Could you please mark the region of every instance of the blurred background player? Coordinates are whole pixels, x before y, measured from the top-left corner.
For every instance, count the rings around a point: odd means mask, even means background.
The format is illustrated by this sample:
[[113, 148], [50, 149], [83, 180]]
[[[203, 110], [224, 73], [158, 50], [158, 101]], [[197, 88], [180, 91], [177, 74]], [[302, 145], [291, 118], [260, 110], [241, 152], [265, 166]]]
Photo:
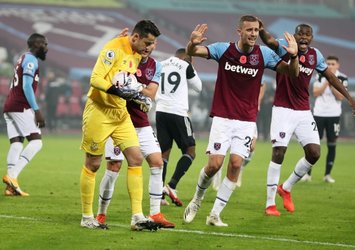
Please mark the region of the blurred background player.
[[[150, 46], [142, 54], [142, 59], [138, 67], [136, 75], [138, 82], [146, 85], [141, 94], [147, 97], [147, 103], [143, 112], [141, 106], [145, 104], [140, 102], [146, 97], [142, 97], [138, 103], [135, 100], [127, 102], [127, 109], [131, 117], [134, 126], [137, 132], [141, 150], [150, 167], [149, 189], [150, 201], [150, 214], [149, 219], [160, 224], [165, 228], [173, 228], [176, 226], [166, 219], [164, 215], [160, 211], [160, 206], [163, 190], [162, 174], [163, 164], [160, 147], [153, 130], [149, 123], [147, 112], [151, 109], [147, 106], [151, 105], [151, 99], [154, 100], [160, 82], [161, 64], [149, 56], [156, 47]], [[114, 146], [111, 137], [106, 143], [105, 153], [107, 162], [107, 168], [101, 181], [100, 188], [98, 214], [96, 218], [99, 223], [105, 224], [107, 211], [109, 205], [114, 191], [114, 186], [121, 168], [124, 157], [118, 146]]]
[[[229, 226], [220, 219], [220, 214], [226, 205], [236, 187], [236, 183], [243, 161], [250, 153], [251, 142], [255, 134], [260, 89], [264, 68], [268, 68], [281, 73], [298, 75], [298, 62], [292, 59], [289, 65], [284, 62], [270, 49], [265, 46], [256, 45], [260, 27], [257, 17], [247, 15], [241, 17], [235, 31], [239, 36], [239, 40], [235, 42], [219, 42], [205, 46], [200, 44], [207, 39], [204, 35], [208, 28], [207, 24], [197, 25], [190, 38], [187, 48], [188, 54], [214, 60], [218, 62], [218, 71], [212, 107], [210, 115], [213, 119], [207, 148], [208, 162], [206, 166], [201, 169], [193, 198], [184, 211], [184, 222], [191, 223], [200, 207], [206, 191], [211, 184], [212, 178], [222, 165], [228, 150], [230, 149], [230, 157], [226, 176], [219, 189], [212, 209], [206, 220], [206, 225], [223, 226]], [[285, 33], [285, 37], [289, 43], [289, 47], [284, 47], [292, 54], [297, 54], [297, 45], [292, 35]]]
[[[256, 126], [250, 149], [250, 154], [244, 160], [241, 168], [239, 174], [238, 179], [236, 185], [237, 187], [241, 187], [242, 183], [242, 175], [245, 167], [248, 165], [252, 158], [256, 145], [256, 141], [258, 137], [258, 130]], [[212, 183], [212, 188], [217, 192], [222, 182], [222, 166], [215, 175], [214, 175]], [[258, 104], [258, 111], [260, 111], [260, 105], [262, 101], [265, 92], [266, 86], [266, 84], [263, 80], [261, 83], [261, 87], [259, 95]]]
[[163, 181], [164, 182], [171, 150], [174, 140], [181, 151], [182, 155], [177, 164], [174, 172], [169, 182], [164, 188], [164, 193], [170, 197], [172, 202], [177, 206], [182, 206], [182, 201], [178, 198], [176, 189], [180, 180], [188, 170], [195, 157], [195, 140], [191, 121], [188, 115], [189, 106], [188, 99], [188, 91], [190, 87], [197, 92], [202, 91], [202, 83], [191, 63], [191, 57], [186, 54], [185, 48], [181, 48], [176, 51], [175, 55], [161, 62], [162, 66], [161, 79], [156, 99], [156, 121], [157, 137], [162, 150], [162, 156], [164, 164]]
[[[316, 122], [320, 139], [322, 139], [325, 129], [327, 141], [327, 151], [325, 171], [323, 181], [330, 183], [334, 183], [335, 181], [330, 175], [335, 160], [336, 150], [336, 142], [340, 132], [340, 118], [342, 111], [341, 107], [344, 96], [331, 85], [323, 75], [317, 74], [318, 78], [313, 85], [313, 95], [316, 97], [313, 111], [313, 115]], [[347, 76], [339, 71], [340, 66], [338, 57], [334, 56], [327, 56], [326, 62], [331, 72], [338, 78], [346, 89], [348, 85], [348, 80]], [[311, 170], [303, 176], [302, 181], [311, 181]]]
[[[5, 101], [3, 111], [7, 126], [7, 131], [10, 142], [10, 148], [7, 157], [7, 174], [3, 177], [3, 181], [6, 185], [5, 191], [5, 195], [10, 196], [16, 195], [25, 196], [30, 195], [20, 189], [17, 179], [19, 175], [24, 168], [39, 151], [42, 147], [41, 132], [40, 128], [45, 127], [45, 121], [43, 116], [36, 101], [35, 93], [39, 82], [39, 71], [38, 58], [44, 61], [46, 58], [48, 42], [45, 36], [37, 33], [30, 35], [27, 41], [28, 48], [28, 52], [20, 56], [15, 66], [13, 79], [11, 82], [10, 89]], [[28, 144], [23, 148], [24, 137], [28, 140]]]
[[[287, 211], [292, 212], [295, 210], [290, 193], [292, 188], [312, 167], [316, 163], [320, 156], [320, 142], [316, 124], [310, 110], [309, 95], [308, 90], [313, 71], [317, 70], [326, 80], [346, 97], [355, 113], [355, 103], [342, 84], [327, 66], [321, 53], [317, 48], [310, 47], [313, 37], [313, 30], [311, 26], [307, 24], [300, 24], [296, 27], [294, 36], [298, 45], [298, 54], [293, 56], [288, 53], [284, 48], [286, 41], [282, 39], [276, 39], [269, 33], [265, 29], [261, 22], [260, 36], [264, 43], [276, 52], [284, 61], [295, 60], [299, 61], [300, 72], [298, 77], [291, 77], [284, 75], [277, 74], [276, 79], [277, 83], [272, 114], [271, 131], [272, 153], [272, 158], [269, 164], [267, 179], [267, 197], [265, 214], [272, 216], [280, 216], [280, 212], [277, 210], [275, 201], [276, 191], [283, 198], [283, 204]], [[288, 144], [294, 133], [303, 148], [305, 156], [298, 161], [293, 171], [287, 180], [282, 184], [278, 186], [281, 169], [281, 165], [284, 159]]]
[[136, 73], [142, 54], [147, 48], [155, 46], [156, 40], [160, 34], [159, 30], [153, 22], [149, 20], [141, 20], [135, 26], [132, 32], [129, 36], [115, 38], [108, 42], [100, 52], [91, 76], [88, 97], [83, 114], [83, 129], [81, 149], [85, 151], [85, 161], [81, 171], [80, 184], [82, 211], [82, 215], [81, 226], [87, 228], [99, 228], [106, 229], [106, 226], [97, 222], [93, 215], [93, 211], [92, 207], [95, 187], [95, 180], [96, 172], [100, 166], [105, 147], [106, 140], [110, 137], [113, 139], [114, 145], [119, 147], [123, 152], [128, 162], [127, 183], [132, 209], [131, 228], [139, 230], [144, 229], [157, 229], [157, 224], [144, 217], [142, 210], [143, 189], [142, 164], [143, 158], [140, 150], [139, 141], [134, 127], [126, 107], [126, 99], [131, 100], [138, 96], [137, 90], [118, 88], [111, 83], [116, 73], [122, 71], [132, 73]]

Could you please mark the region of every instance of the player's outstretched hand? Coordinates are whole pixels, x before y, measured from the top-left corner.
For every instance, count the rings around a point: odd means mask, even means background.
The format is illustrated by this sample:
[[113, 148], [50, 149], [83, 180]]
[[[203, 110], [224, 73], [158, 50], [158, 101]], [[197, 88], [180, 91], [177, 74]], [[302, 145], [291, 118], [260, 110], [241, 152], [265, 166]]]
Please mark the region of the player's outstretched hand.
[[140, 109], [144, 112], [146, 112], [146, 113], [150, 111], [152, 107], [152, 102], [151, 98], [148, 97], [140, 94], [138, 96], [133, 99], [133, 101], [140, 105]]
[[208, 25], [206, 24], [198, 24], [195, 28], [193, 32], [191, 33], [190, 40], [193, 46], [194, 45], [198, 45], [208, 39], [204, 36], [204, 34], [207, 30], [208, 29]]
[[283, 45], [282, 47], [290, 54], [293, 55], [297, 55], [298, 51], [298, 46], [296, 41], [294, 37], [294, 36], [287, 32], [284, 33], [285, 38], [288, 43], [288, 47]]

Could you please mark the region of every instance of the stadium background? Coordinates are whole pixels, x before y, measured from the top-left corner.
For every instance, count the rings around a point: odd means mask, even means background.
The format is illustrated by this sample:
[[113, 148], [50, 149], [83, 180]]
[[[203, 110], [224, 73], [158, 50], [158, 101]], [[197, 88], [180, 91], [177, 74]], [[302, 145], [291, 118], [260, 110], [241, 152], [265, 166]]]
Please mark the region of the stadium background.
[[[235, 27], [240, 15], [251, 14], [261, 17], [269, 31], [279, 38], [285, 30], [293, 33], [295, 25], [306, 22], [314, 27], [314, 39], [312, 45], [320, 49], [324, 56], [337, 55], [341, 61], [341, 71], [349, 76], [349, 90], [355, 98], [355, 73], [354, 69], [355, 47], [355, 38], [353, 32], [355, 21], [355, 9], [354, 0], [342, 1], [320, 0], [272, 0], [268, 1], [256, 0], [241, 1], [233, 0], [162, 0], [148, 1], [134, 0], [118, 1], [110, 0], [100, 1], [100, 6], [94, 1], [87, 0], [73, 1], [14, 1], [0, 1], [0, 111], [8, 89], [8, 85], [13, 73], [13, 62], [26, 47], [26, 39], [30, 33], [39, 32], [45, 34], [49, 41], [49, 51], [46, 62], [41, 64], [41, 81], [38, 93], [38, 99], [43, 110], [54, 104], [56, 108], [54, 113], [46, 115], [47, 120], [55, 115], [58, 119], [55, 130], [44, 129], [44, 133], [80, 133], [81, 123], [81, 114], [89, 85], [89, 77], [99, 51], [103, 44], [119, 33], [122, 28], [127, 27], [131, 29], [138, 20], [148, 18], [156, 22], [163, 34], [158, 41], [158, 47], [152, 55], [160, 61], [173, 54], [177, 48], [184, 47], [193, 28], [199, 23], [206, 23], [210, 26], [207, 35], [209, 43], [217, 41], [232, 41], [236, 39]], [[217, 63], [197, 58], [193, 62], [203, 82], [203, 92], [198, 95], [191, 93], [190, 106], [192, 119], [198, 136], [202, 137], [208, 133], [210, 120], [208, 114], [213, 91]], [[266, 69], [265, 78], [267, 89], [258, 122], [260, 138], [267, 139], [270, 120], [270, 113], [274, 87], [274, 72]], [[343, 109], [341, 138], [355, 138], [355, 123], [348, 104], [344, 101]], [[0, 133], [6, 133], [4, 120], [0, 119]], [[54, 73], [56, 84], [49, 85], [50, 72]], [[151, 112], [151, 119], [154, 124], [154, 112]], [[49, 86], [56, 86], [51, 90]]]

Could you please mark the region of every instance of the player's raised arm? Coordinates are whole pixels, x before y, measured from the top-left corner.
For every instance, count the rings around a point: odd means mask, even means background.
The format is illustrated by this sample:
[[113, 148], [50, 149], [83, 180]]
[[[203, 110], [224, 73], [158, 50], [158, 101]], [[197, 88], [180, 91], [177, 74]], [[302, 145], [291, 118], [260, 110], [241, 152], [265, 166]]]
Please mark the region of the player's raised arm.
[[349, 103], [352, 108], [352, 112], [355, 117], [355, 102], [343, 85], [339, 80], [331, 71], [328, 67], [322, 74], [324, 76], [325, 76], [331, 86], [332, 86], [337, 90], [347, 99]]
[[282, 46], [290, 55], [290, 60], [289, 64], [288, 64], [281, 62], [278, 66], [276, 70], [277, 72], [281, 73], [285, 73], [289, 75], [290, 76], [298, 77], [299, 73], [299, 69], [298, 50], [298, 46], [296, 41], [293, 35], [292, 35], [285, 31], [284, 35], [286, 40], [288, 44], [288, 46], [286, 46], [282, 45]]
[[259, 19], [258, 18], [260, 27], [259, 30], [259, 35], [264, 44], [266, 45], [273, 50], [276, 50], [278, 48], [279, 44], [277, 40], [268, 32], [266, 31], [262, 21]]
[[197, 56], [205, 58], [209, 57], [208, 56], [208, 51], [206, 47], [201, 45], [207, 38], [204, 35], [208, 28], [208, 24], [198, 24], [195, 28], [190, 37], [190, 41], [188, 42], [186, 50], [188, 55], [193, 56]]

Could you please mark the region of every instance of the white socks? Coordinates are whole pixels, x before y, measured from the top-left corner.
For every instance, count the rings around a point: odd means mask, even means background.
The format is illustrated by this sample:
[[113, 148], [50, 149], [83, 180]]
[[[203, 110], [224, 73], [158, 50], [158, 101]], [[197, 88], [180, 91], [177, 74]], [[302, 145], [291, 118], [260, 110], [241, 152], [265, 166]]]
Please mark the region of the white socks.
[[212, 209], [211, 214], [215, 214], [215, 215], [219, 216], [221, 212], [226, 205], [231, 195], [235, 189], [238, 183], [230, 181], [226, 176], [223, 180], [223, 181], [218, 191], [217, 196]]
[[150, 215], [154, 215], [158, 213], [160, 213], [160, 204], [162, 197], [163, 188], [162, 173], [162, 167], [151, 167], [150, 170], [149, 186], [150, 202]]
[[293, 172], [289, 177], [283, 184], [282, 188], [287, 191], [290, 192], [294, 184], [296, 184], [312, 167], [312, 166], [303, 156], [297, 163]]
[[15, 178], [16, 179], [19, 173], [15, 170], [15, 166], [19, 159], [21, 153], [23, 149], [23, 143], [19, 142], [13, 142], [15, 143], [11, 143], [10, 146], [7, 156], [7, 173], [11, 178]]
[[279, 181], [280, 178], [281, 164], [273, 163], [275, 162], [270, 161], [267, 176], [267, 196], [266, 207], [268, 207], [276, 204], [275, 201], [276, 194]]
[[194, 199], [202, 200], [207, 189], [210, 185], [213, 179], [207, 176], [204, 170], [206, 168], [202, 168], [199, 175], [198, 182], [196, 187], [195, 196], [194, 194]]
[[114, 191], [115, 183], [119, 175], [119, 173], [118, 172], [114, 172], [106, 169], [105, 173], [101, 181], [100, 186], [99, 199], [98, 214], [105, 214], [107, 213], [107, 209], [109, 205]]
[[[31, 140], [26, 146], [20, 154], [19, 158], [15, 164], [15, 166], [11, 167], [9, 172], [9, 176], [16, 179], [23, 169], [35, 155], [39, 152], [42, 147], [42, 140], [38, 139], [34, 140]], [[11, 145], [10, 149], [12, 152], [8, 154], [8, 162], [10, 157], [12, 162], [13, 161], [18, 153], [20, 149], [20, 145], [16, 144], [18, 143], [12, 143], [18, 145]]]

